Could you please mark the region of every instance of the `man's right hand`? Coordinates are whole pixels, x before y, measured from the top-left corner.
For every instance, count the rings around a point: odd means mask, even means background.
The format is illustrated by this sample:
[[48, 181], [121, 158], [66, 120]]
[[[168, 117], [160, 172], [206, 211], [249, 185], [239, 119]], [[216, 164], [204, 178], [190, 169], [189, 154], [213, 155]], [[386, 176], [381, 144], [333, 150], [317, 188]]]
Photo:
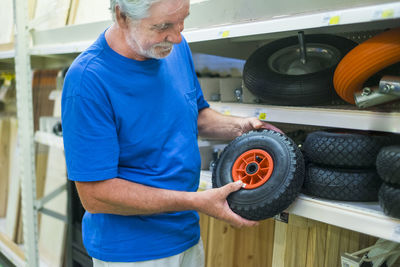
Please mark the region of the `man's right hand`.
[[230, 224], [235, 227], [239, 228], [244, 226], [249, 227], [258, 225], [258, 222], [245, 219], [232, 211], [229, 206], [227, 200], [228, 195], [233, 192], [237, 191], [241, 188], [243, 184], [240, 180], [236, 182], [233, 182], [219, 188], [217, 188], [195, 193], [197, 194], [195, 199], [197, 208], [198, 211], [206, 214], [213, 217], [224, 221]]

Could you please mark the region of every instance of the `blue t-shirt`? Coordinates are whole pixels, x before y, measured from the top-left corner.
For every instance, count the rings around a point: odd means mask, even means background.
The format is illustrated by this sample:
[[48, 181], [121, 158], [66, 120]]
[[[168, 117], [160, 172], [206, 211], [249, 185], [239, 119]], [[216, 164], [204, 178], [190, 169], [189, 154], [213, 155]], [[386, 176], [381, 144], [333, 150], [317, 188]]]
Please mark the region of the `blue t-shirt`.
[[[197, 123], [198, 111], [209, 106], [204, 99], [195, 73], [190, 51], [185, 40], [176, 45], [169, 56], [161, 60], [151, 59], [144, 61], [138, 61], [127, 58], [115, 52], [108, 46], [103, 33], [96, 42], [78, 57], [73, 63], [67, 73], [64, 84], [62, 100], [62, 116], [63, 134], [68, 176], [72, 181], [98, 181], [117, 177], [152, 187], [193, 192], [198, 188], [200, 169], [200, 157], [197, 141]], [[198, 242], [200, 235], [197, 211], [185, 211], [158, 214], [146, 216], [124, 216], [109, 214], [93, 214], [86, 212], [82, 222], [83, 242], [90, 256], [105, 261], [131, 262], [163, 258], [181, 253]]]

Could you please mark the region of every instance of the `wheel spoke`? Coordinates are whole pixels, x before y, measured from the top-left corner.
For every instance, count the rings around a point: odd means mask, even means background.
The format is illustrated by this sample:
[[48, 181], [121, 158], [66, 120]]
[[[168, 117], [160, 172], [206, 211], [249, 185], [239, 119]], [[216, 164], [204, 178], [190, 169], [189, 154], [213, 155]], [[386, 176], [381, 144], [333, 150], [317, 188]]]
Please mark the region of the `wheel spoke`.
[[249, 184], [254, 184], [253, 177], [251, 177]]
[[249, 184], [248, 180], [250, 177], [246, 175], [241, 179], [244, 183]]

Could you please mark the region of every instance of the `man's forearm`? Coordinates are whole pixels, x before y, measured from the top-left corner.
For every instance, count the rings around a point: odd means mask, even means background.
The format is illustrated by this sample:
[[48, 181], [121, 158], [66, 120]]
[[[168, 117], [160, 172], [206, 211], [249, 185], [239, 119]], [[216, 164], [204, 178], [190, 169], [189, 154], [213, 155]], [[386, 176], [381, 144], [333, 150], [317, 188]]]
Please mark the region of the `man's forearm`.
[[241, 125], [242, 118], [238, 117], [230, 116], [221, 114], [215, 111], [210, 108], [206, 108], [199, 112], [198, 125], [199, 135], [206, 138], [227, 139], [233, 139], [241, 135], [243, 132], [242, 123]]
[[92, 213], [107, 213], [123, 215], [142, 215], [160, 213], [172, 211], [179, 211], [196, 209], [195, 199], [194, 193], [162, 189], [147, 186], [117, 178], [98, 182], [75, 182], [83, 205], [86, 210]]
[[225, 221], [236, 227], [249, 226], [253, 226], [257, 224], [256, 222], [247, 220], [234, 213], [230, 208], [226, 200], [229, 194], [240, 189], [243, 186], [241, 182], [230, 183], [222, 187], [199, 192], [186, 192], [154, 188], [117, 178], [98, 182], [75, 182], [83, 205], [86, 210], [92, 213], [105, 213], [121, 215], [146, 215], [189, 210], [195, 210]]
[[224, 115], [220, 113], [209, 108], [205, 108], [199, 112], [198, 121], [198, 128], [200, 136], [207, 138], [211, 138], [229, 140], [233, 139], [243, 134], [253, 130], [262, 129], [267, 129], [283, 133], [281, 130], [265, 121], [261, 121], [255, 117], [247, 117], [247, 118]]

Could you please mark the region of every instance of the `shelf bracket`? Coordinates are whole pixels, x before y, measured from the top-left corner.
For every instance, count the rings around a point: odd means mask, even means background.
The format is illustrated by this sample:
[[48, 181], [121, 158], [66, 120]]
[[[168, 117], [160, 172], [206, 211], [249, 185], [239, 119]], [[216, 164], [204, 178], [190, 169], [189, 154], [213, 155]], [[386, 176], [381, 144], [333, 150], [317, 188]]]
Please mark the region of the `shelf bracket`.
[[52, 192], [46, 195], [46, 196], [35, 202], [35, 208], [39, 211], [41, 211], [46, 203], [53, 199], [61, 193], [66, 190], [67, 186], [67, 184], [65, 183], [52, 191]]

